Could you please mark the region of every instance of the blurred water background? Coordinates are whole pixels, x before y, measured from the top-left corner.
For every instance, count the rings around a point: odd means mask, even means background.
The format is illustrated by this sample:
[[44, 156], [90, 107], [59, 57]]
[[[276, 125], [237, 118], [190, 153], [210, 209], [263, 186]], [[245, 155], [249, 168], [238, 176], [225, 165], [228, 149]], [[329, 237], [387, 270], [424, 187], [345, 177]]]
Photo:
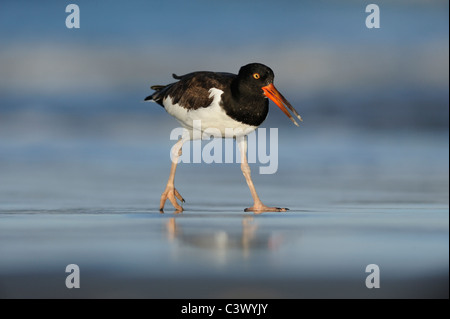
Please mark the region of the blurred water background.
[[[80, 29], [65, 28], [67, 1], [1, 1], [0, 10], [0, 296], [66, 296], [62, 290], [32, 289], [19, 279], [27, 274], [36, 280], [57, 264], [69, 264], [64, 256], [74, 254], [92, 269], [120, 265], [110, 271], [115, 275], [136, 271], [136, 278], [148, 278], [148, 269], [158, 278], [172, 277], [179, 263], [188, 269], [183, 285], [202, 273], [225, 282], [243, 282], [239, 275], [241, 259], [249, 261], [244, 271], [253, 280], [268, 278], [267, 286], [227, 287], [226, 293], [218, 287], [211, 296], [241, 296], [296, 297], [321, 296], [448, 297], [449, 31], [449, 1], [377, 1], [381, 12], [381, 29], [366, 29], [365, 1], [341, 1], [74, 1], [80, 8]], [[265, 63], [275, 71], [275, 84], [305, 119], [298, 129], [274, 105], [262, 127], [279, 127], [279, 169], [275, 175], [258, 175], [253, 168], [255, 184], [266, 204], [291, 207], [289, 214], [257, 216], [251, 220], [241, 211], [252, 203], [238, 164], [190, 164], [179, 166], [176, 184], [187, 201], [183, 215], [158, 214], [159, 197], [169, 172], [170, 131], [179, 125], [159, 105], [141, 102], [150, 92], [149, 85], [171, 83], [171, 73], [182, 74], [198, 70], [237, 72], [242, 65], [252, 62]], [[395, 266], [391, 277], [409, 283], [375, 296], [351, 287], [345, 295], [345, 278], [352, 277], [355, 257], [359, 267], [374, 262], [363, 246], [354, 246], [355, 241], [369, 243], [387, 265]], [[111, 294], [97, 287], [84, 296], [173, 296], [172, 291], [179, 291], [177, 297], [210, 296], [202, 288], [180, 291], [175, 283], [162, 294], [142, 288]], [[330, 290], [325, 281], [314, 281], [309, 275], [324, 279], [318, 268], [332, 274], [325, 266], [352, 269], [329, 277], [340, 282], [340, 289]], [[122, 232], [157, 233], [141, 243], [138, 234], [125, 241], [107, 241]], [[235, 230], [249, 224], [264, 231], [250, 231], [254, 246], [245, 244], [244, 235]], [[131, 263], [146, 246], [159, 261], [140, 259], [142, 268]], [[428, 294], [412, 292], [410, 278], [416, 278]], [[307, 290], [299, 290], [288, 284], [308, 278]], [[270, 266], [258, 275], [249, 266], [269, 262]], [[292, 243], [273, 254], [280, 237]], [[110, 252], [101, 261], [91, 249]], [[102, 226], [106, 218], [112, 228], [96, 230], [92, 225]], [[251, 258], [243, 257], [247, 248], [257, 253]], [[166, 261], [175, 265], [161, 274]], [[242, 244], [237, 250], [228, 244], [235, 241]], [[122, 252], [131, 262], [124, 265]], [[405, 252], [405, 256], [395, 258], [397, 252]], [[345, 257], [331, 253], [342, 250]], [[192, 255], [192, 246], [201, 247]], [[167, 257], [160, 246], [171, 252]], [[50, 243], [61, 241], [65, 247]]]

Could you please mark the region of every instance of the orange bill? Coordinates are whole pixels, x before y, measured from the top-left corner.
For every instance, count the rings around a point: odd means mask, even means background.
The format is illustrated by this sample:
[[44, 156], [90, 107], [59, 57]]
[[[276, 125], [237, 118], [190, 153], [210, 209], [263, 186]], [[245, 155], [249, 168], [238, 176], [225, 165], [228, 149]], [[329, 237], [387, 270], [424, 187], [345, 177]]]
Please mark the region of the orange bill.
[[264, 92], [264, 95], [271, 99], [291, 120], [296, 126], [300, 126], [298, 124], [292, 116], [287, 109], [288, 107], [301, 122], [302, 120], [301, 116], [298, 113], [292, 106], [284, 97], [275, 87], [272, 83], [268, 85], [263, 87], [262, 88]]

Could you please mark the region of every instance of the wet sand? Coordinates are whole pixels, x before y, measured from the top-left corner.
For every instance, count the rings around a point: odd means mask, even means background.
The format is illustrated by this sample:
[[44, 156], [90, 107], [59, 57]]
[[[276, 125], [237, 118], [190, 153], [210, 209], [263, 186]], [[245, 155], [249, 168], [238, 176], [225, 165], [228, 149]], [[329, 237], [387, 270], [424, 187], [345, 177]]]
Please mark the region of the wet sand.
[[[65, 151], [75, 156], [75, 161], [51, 160], [47, 154], [42, 160], [10, 160], [2, 166], [0, 217], [0, 298], [448, 298], [449, 241], [448, 172], [448, 143], [446, 139], [426, 139], [412, 142], [408, 136], [395, 141], [366, 136], [337, 144], [317, 139], [304, 144], [300, 152], [281, 153], [278, 173], [271, 175], [254, 175], [254, 182], [265, 204], [289, 207], [290, 211], [282, 213], [246, 214], [243, 209], [251, 205], [251, 198], [238, 164], [180, 165], [175, 185], [186, 200], [184, 213], [174, 213], [169, 203], [163, 214], [158, 211], [159, 197], [167, 178], [169, 164], [166, 158], [155, 153], [151, 156], [146, 152], [156, 152], [162, 145], [128, 149], [105, 144], [87, 160], [81, 160], [82, 149], [90, 147], [80, 143], [80, 149]], [[65, 284], [67, 264], [77, 264], [80, 269], [80, 289], [68, 289]], [[374, 263], [380, 268], [380, 288], [366, 288], [366, 267]], [[292, 141], [282, 136], [281, 150]], [[100, 154], [112, 154], [116, 160], [107, 161]], [[148, 163], [135, 158], [150, 159]], [[324, 156], [328, 151], [334, 158]]]
[[[448, 226], [441, 223], [448, 218], [448, 210], [436, 207], [411, 207], [407, 209], [359, 209], [355, 207], [336, 211], [293, 211], [281, 214], [269, 213], [256, 216], [227, 211], [187, 211], [181, 214], [135, 211], [100, 211], [30, 212], [2, 214], [2, 266], [1, 297], [6, 298], [230, 298], [448, 298], [448, 240]], [[65, 267], [73, 262], [80, 267], [80, 289], [67, 289], [65, 285]], [[374, 263], [380, 267], [380, 288], [367, 289], [365, 267]]]

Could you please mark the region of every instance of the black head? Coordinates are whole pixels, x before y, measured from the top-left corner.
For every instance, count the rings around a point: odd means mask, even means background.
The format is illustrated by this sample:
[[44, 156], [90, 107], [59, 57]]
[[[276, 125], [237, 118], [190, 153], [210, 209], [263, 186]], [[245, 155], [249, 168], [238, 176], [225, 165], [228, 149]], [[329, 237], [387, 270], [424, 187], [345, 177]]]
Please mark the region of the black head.
[[273, 84], [274, 78], [274, 72], [268, 67], [259, 63], [251, 63], [240, 68], [237, 78], [237, 83], [239, 94], [248, 96], [249, 97], [263, 97], [270, 98], [291, 120], [294, 124], [298, 126], [298, 124], [287, 110], [286, 107], [292, 111], [300, 121], [302, 121], [301, 117], [293, 107], [275, 87]]
[[240, 84], [241, 89], [245, 88], [257, 94], [263, 94], [262, 87], [266, 86], [274, 82], [274, 72], [268, 67], [262, 64], [258, 63], [252, 63], [241, 67], [238, 74], [238, 77]]

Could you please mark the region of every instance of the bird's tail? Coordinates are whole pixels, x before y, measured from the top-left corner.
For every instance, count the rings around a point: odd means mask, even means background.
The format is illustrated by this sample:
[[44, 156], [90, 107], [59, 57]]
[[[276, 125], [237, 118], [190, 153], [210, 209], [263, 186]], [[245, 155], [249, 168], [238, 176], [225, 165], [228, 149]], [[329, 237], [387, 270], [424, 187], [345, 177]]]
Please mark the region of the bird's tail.
[[153, 90], [155, 90], [155, 92], [144, 99], [144, 101], [154, 101], [158, 103], [162, 100], [162, 96], [161, 92], [165, 87], [166, 89], [167, 85], [156, 85], [149, 87]]
[[[154, 101], [159, 104], [163, 106], [162, 102], [166, 94], [165, 94], [167, 90], [168, 89], [175, 83], [170, 83], [172, 84], [164, 85], [154, 85], [150, 87], [151, 89], [156, 91], [151, 95], [147, 96], [144, 100], [145, 101]], [[179, 80], [185, 76], [186, 75], [179, 76], [175, 74], [172, 74], [173, 78], [177, 80]]]

